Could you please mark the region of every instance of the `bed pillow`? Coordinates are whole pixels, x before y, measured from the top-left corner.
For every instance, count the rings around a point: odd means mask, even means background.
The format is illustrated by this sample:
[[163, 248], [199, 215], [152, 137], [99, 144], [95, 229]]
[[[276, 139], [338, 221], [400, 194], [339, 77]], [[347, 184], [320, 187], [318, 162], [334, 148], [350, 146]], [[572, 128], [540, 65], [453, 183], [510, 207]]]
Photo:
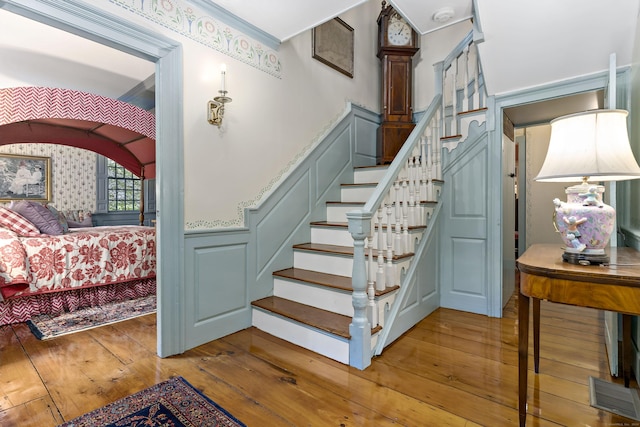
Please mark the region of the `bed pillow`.
[[32, 223], [21, 215], [14, 211], [0, 205], [0, 225], [14, 232], [19, 236], [28, 237], [33, 237], [38, 236], [41, 234], [38, 228]]
[[68, 222], [64, 214], [63, 213], [58, 211], [53, 205], [49, 204], [46, 205], [47, 208], [56, 218], [58, 222], [61, 226], [63, 231], [63, 233], [67, 233], [69, 231], [69, 227]]
[[76, 228], [93, 227], [92, 220], [90, 213], [86, 213], [83, 220], [80, 222], [69, 220], [67, 221], [68, 223], [69, 228]]
[[50, 235], [59, 235], [63, 234], [63, 229], [57, 218], [53, 215], [51, 211], [41, 204], [36, 202], [26, 201], [22, 200], [13, 204], [11, 209], [26, 218], [37, 227], [40, 231], [42, 233]]

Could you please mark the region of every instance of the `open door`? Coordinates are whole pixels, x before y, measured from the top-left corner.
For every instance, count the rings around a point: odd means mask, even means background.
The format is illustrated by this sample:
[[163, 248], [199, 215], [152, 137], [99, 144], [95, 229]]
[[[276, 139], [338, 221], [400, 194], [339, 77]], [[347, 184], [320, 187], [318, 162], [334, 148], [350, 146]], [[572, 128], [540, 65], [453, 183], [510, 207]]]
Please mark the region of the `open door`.
[[514, 128], [513, 124], [505, 114], [503, 120], [502, 155], [502, 169], [503, 173], [502, 188], [502, 253], [502, 307], [505, 306], [515, 291], [515, 271], [516, 267], [515, 263], [516, 201], [516, 185], [515, 140]]
[[[611, 375], [617, 377], [619, 373], [618, 358], [619, 327], [621, 320], [621, 315], [615, 312], [604, 311], [605, 341]], [[610, 55], [609, 74], [609, 78], [606, 90], [607, 106], [611, 109], [617, 108], [616, 90], [616, 58], [615, 53]], [[616, 210], [616, 186], [615, 182], [609, 182], [606, 187], [607, 203]], [[617, 234], [614, 232], [611, 237], [610, 246], [617, 246]], [[616, 223], [614, 230], [618, 229]]]

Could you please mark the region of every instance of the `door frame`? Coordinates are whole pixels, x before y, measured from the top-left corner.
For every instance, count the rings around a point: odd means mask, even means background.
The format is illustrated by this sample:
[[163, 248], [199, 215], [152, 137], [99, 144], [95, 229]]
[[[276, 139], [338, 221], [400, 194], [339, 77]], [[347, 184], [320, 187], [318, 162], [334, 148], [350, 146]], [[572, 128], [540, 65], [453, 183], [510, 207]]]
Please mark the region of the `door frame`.
[[[489, 155], [490, 159], [489, 172], [489, 184], [490, 192], [489, 199], [493, 201], [489, 210], [488, 224], [495, 224], [489, 231], [488, 257], [489, 269], [489, 300], [488, 315], [492, 317], [502, 317], [503, 263], [502, 256], [503, 250], [502, 203], [502, 191], [505, 172], [502, 168], [502, 151], [503, 109], [511, 107], [559, 98], [571, 95], [603, 89], [607, 87], [609, 80], [608, 70], [590, 75], [514, 92], [508, 94], [489, 97], [488, 102], [489, 111], [487, 129], [489, 133]], [[520, 190], [521, 195], [525, 192]], [[525, 160], [520, 158], [520, 162]]]
[[161, 358], [185, 351], [184, 336], [184, 250], [184, 201], [182, 196], [184, 187], [183, 164], [183, 72], [182, 45], [160, 34], [111, 14], [92, 5], [75, 0], [0, 0], [0, 8], [144, 59], [149, 60], [156, 63], [156, 152], [157, 174], [156, 180], [157, 208], [157, 295], [158, 301], [157, 324], [157, 353]]

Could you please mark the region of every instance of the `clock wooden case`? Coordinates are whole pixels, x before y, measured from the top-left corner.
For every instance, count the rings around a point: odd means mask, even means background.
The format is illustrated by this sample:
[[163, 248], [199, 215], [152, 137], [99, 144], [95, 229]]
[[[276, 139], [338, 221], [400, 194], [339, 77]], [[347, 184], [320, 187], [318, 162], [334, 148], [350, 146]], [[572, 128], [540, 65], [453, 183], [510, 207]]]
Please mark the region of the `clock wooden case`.
[[381, 13], [378, 18], [378, 56], [381, 61], [381, 79], [382, 89], [381, 93], [382, 123], [378, 131], [377, 150], [377, 164], [390, 163], [404, 143], [414, 127], [412, 101], [413, 73], [412, 58], [419, 49], [417, 33], [410, 26], [394, 9], [383, 1]]

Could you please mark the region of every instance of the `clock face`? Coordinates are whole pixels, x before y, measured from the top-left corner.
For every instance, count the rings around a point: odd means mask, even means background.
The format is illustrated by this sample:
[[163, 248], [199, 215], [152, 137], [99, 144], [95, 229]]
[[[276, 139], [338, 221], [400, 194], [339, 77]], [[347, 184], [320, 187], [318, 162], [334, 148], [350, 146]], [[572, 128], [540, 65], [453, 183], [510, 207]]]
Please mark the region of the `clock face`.
[[394, 20], [389, 23], [387, 31], [387, 37], [390, 44], [396, 46], [402, 46], [409, 45], [412, 37], [412, 30], [410, 26], [405, 22], [401, 20]]

